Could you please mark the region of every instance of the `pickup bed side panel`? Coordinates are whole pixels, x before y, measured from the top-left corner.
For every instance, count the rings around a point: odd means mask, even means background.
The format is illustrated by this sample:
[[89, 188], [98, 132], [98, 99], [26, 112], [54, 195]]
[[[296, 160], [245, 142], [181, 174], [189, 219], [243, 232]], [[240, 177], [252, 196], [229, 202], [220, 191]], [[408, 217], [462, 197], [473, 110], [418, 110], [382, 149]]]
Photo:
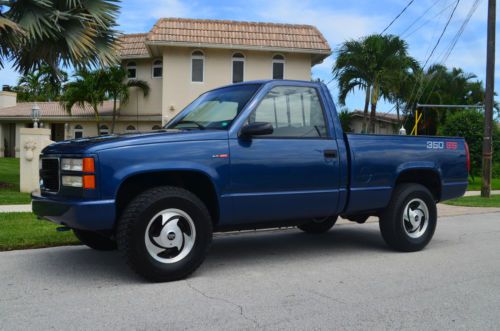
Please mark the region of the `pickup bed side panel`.
[[399, 175], [407, 171], [421, 170], [432, 171], [439, 176], [441, 184], [441, 200], [449, 199], [463, 195], [467, 186], [468, 173], [466, 167], [466, 158], [464, 140], [460, 138], [434, 137], [421, 136], [371, 135], [347, 134], [351, 155], [350, 196], [344, 214], [353, 214], [374, 211], [385, 208], [389, 202], [394, 187]]

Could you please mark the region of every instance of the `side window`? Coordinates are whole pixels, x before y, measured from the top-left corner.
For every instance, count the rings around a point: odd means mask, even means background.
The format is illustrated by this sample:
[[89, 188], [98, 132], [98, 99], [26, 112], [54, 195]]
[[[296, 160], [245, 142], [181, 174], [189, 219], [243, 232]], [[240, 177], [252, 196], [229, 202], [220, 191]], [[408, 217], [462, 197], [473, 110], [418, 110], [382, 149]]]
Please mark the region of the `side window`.
[[245, 58], [243, 54], [239, 53], [235, 53], [232, 58], [232, 83], [236, 83], [243, 82], [244, 80], [244, 72]]
[[136, 67], [136, 62], [128, 62], [126, 68], [127, 66], [127, 78], [132, 78], [132, 79], [136, 78], [136, 71], [137, 65]]
[[283, 86], [279, 86], [274, 88], [267, 94], [253, 113], [249, 117], [248, 122], [268, 122], [273, 125], [274, 131], [269, 137], [294, 137], [299, 138], [303, 137], [312, 138], [327, 137], [326, 125], [323, 112], [317, 92], [314, 88], [305, 87]]
[[272, 71], [273, 79], [284, 79], [285, 62], [285, 58], [281, 55], [275, 55], [273, 58], [273, 62]]
[[161, 60], [157, 60], [153, 62], [152, 71], [152, 77], [155, 78], [161, 78], [162, 76], [162, 62]]
[[74, 131], [74, 138], [77, 139], [82, 138], [83, 136], [83, 127], [81, 125], [77, 124], [76, 126], [75, 124]]
[[195, 51], [192, 53], [191, 66], [191, 81], [194, 82], [203, 82], [204, 80], [204, 54], [200, 51]]
[[99, 135], [108, 135], [109, 133], [109, 129], [107, 125], [100, 125], [99, 131]]

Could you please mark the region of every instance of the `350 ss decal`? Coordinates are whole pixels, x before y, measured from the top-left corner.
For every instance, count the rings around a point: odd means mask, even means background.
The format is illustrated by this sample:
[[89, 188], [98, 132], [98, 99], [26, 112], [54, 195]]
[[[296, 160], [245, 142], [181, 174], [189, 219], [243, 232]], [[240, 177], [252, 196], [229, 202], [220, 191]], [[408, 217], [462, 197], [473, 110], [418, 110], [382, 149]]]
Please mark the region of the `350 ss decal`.
[[444, 142], [442, 141], [427, 141], [427, 149], [437, 149], [435, 150], [447, 149], [456, 150], [458, 146], [458, 144], [457, 142], [449, 141]]

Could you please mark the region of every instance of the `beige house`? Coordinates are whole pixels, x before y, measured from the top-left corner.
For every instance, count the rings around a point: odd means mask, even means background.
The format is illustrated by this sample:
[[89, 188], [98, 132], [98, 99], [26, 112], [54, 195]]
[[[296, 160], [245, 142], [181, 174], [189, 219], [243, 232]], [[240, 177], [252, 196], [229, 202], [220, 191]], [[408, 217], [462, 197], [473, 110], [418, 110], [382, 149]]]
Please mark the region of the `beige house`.
[[[401, 125], [397, 118], [396, 114], [391, 114], [377, 113], [375, 120], [375, 134], [387, 134], [391, 135], [394, 134], [398, 134]], [[351, 113], [350, 127], [353, 133], [362, 133], [363, 121], [363, 111], [357, 110]]]
[[[145, 98], [140, 91], [132, 89], [128, 103], [121, 106], [116, 132], [127, 132], [152, 130], [166, 123], [195, 98], [206, 91], [221, 86], [246, 81], [265, 79], [288, 79], [311, 80], [311, 67], [321, 62], [331, 54], [331, 49], [322, 34], [314, 26], [304, 25], [168, 18], [158, 20], [149, 33], [128, 34], [121, 36], [119, 54], [123, 65], [128, 71], [128, 79], [140, 79], [148, 82], [151, 88], [149, 95]], [[69, 116], [57, 102], [38, 103], [44, 127], [52, 129], [52, 140], [59, 140], [98, 135], [91, 107], [76, 107], [72, 110], [73, 116]], [[0, 97], [0, 155], [19, 156], [19, 128], [32, 126], [31, 113], [32, 103], [16, 103], [8, 92]], [[110, 102], [105, 102], [100, 109], [102, 125], [99, 134], [109, 133], [112, 106]]]

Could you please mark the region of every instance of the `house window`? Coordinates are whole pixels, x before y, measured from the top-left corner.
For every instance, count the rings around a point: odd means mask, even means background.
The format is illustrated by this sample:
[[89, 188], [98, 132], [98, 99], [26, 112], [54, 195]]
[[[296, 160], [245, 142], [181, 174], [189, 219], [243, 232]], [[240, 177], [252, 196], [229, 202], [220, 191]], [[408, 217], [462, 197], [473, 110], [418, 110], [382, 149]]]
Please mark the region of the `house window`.
[[161, 60], [157, 60], [153, 62], [152, 71], [152, 77], [155, 78], [161, 78], [162, 76], [162, 62]]
[[129, 125], [126, 127], [126, 131], [136, 131], [136, 130], [135, 126], [131, 125]]
[[99, 135], [107, 135], [109, 134], [109, 130], [108, 126], [104, 125], [101, 125], [99, 128]]
[[136, 67], [136, 62], [128, 62], [127, 65], [127, 78], [136, 78], [136, 71], [137, 65]]
[[83, 136], [83, 128], [82, 126], [77, 124], [76, 126], [75, 124], [74, 131], [74, 138], [77, 139], [82, 138]]
[[284, 56], [280, 55], [275, 55], [273, 58], [272, 67], [272, 71], [273, 79], [284, 79], [285, 60]]
[[232, 58], [232, 82], [235, 83], [243, 82], [244, 78], [244, 70], [245, 58], [243, 54], [239, 53], [235, 53]]
[[195, 51], [192, 53], [192, 57], [191, 76], [192, 82], [203, 82], [204, 80], [204, 56], [203, 52], [199, 51]]
[[152, 128], [152, 130], [159, 130], [162, 128], [158, 125], [154, 125]]

